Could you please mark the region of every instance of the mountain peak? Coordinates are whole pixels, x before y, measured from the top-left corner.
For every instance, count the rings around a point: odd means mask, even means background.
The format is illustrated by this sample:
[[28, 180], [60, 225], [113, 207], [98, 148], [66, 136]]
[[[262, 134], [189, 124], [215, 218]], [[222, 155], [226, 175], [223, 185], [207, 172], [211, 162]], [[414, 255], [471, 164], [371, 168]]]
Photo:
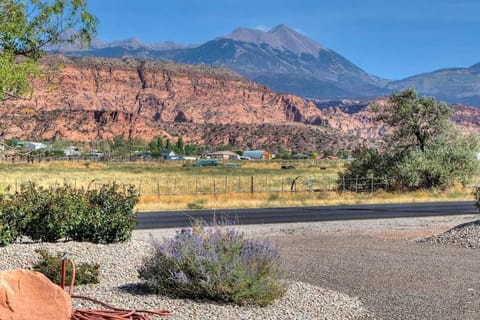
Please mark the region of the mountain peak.
[[276, 49], [284, 50], [288, 50], [298, 55], [305, 53], [310, 54], [314, 56], [318, 56], [318, 52], [325, 49], [320, 45], [298, 32], [283, 24], [281, 24], [266, 32], [258, 29], [242, 28], [235, 29], [233, 32], [223, 37], [224, 38], [250, 43], [258, 44], [266, 44]]
[[319, 51], [326, 49], [320, 45], [299, 32], [283, 24], [281, 24], [268, 31], [268, 33], [275, 36], [287, 49], [298, 54], [303, 53], [308, 53], [317, 56]]
[[480, 63], [476, 63], [478, 64], [475, 64], [469, 67], [471, 69], [480, 69]]
[[268, 31], [268, 33], [285, 32], [296, 32], [293, 29], [284, 24], [280, 24], [276, 26], [275, 27]]
[[121, 46], [126, 47], [132, 49], [137, 49], [143, 47], [145, 47], [145, 44], [139, 39], [134, 37], [127, 39], [118, 41], [114, 41], [108, 44], [109, 47]]

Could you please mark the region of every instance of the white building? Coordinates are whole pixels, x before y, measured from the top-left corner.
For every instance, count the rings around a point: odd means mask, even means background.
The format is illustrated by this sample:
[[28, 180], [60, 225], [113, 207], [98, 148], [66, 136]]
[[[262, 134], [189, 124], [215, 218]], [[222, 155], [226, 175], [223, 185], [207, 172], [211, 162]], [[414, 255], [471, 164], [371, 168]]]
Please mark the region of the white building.
[[231, 151], [216, 151], [218, 152], [213, 152], [205, 154], [204, 157], [208, 159], [225, 160], [240, 160], [240, 156], [238, 154]]
[[244, 151], [242, 156], [245, 157], [247, 157], [253, 160], [271, 160], [272, 158], [272, 156], [270, 152], [266, 150], [246, 150], [248, 151]]
[[46, 149], [47, 147], [48, 146], [42, 143], [34, 142], [28, 142], [27, 145], [27, 149], [33, 151], [42, 149]]
[[71, 146], [67, 147], [63, 150], [66, 157], [67, 156], [80, 156], [81, 154], [81, 152], [79, 148], [74, 146]]

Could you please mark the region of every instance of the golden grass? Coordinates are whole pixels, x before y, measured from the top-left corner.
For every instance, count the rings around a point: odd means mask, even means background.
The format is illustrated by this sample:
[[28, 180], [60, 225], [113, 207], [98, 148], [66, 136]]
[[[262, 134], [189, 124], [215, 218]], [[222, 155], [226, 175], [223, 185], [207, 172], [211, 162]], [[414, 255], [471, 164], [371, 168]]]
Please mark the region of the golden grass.
[[[296, 170], [283, 170], [279, 168], [285, 163], [272, 161], [264, 162], [249, 161], [241, 163], [243, 167], [234, 169], [218, 168], [193, 168], [178, 161], [122, 163], [109, 163], [85, 161], [54, 161], [31, 164], [4, 162], [0, 164], [0, 192], [8, 189], [12, 192], [18, 189], [22, 183], [31, 181], [43, 186], [67, 183], [80, 187], [95, 188], [104, 183], [134, 184], [142, 195], [136, 209], [141, 211], [162, 210], [186, 210], [197, 207], [212, 209], [237, 208], [286, 207], [347, 204], [439, 201], [458, 200], [473, 200], [470, 190], [459, 187], [446, 191], [419, 191], [411, 193], [388, 193], [380, 190], [372, 194], [338, 193], [334, 191], [338, 174], [343, 168], [343, 163], [306, 161], [287, 163], [295, 165]], [[300, 176], [296, 185], [296, 192], [290, 192], [292, 180]], [[252, 175], [254, 178], [254, 194], [250, 193]]]
[[150, 195], [142, 196], [137, 207], [139, 211], [170, 210], [188, 210], [188, 204], [191, 204], [200, 199], [204, 201], [204, 209], [211, 209], [268, 208], [281, 207], [316, 206], [329, 205], [347, 205], [360, 204], [393, 203], [429, 202], [440, 201], [451, 201], [474, 200], [469, 190], [459, 190], [456, 189], [442, 192], [430, 191], [419, 191], [399, 194], [383, 192], [370, 194], [366, 193], [357, 194], [348, 192], [344, 193], [330, 192], [304, 192], [264, 193], [234, 193], [211, 195], [213, 194], [201, 195], [168, 195], [160, 196]]

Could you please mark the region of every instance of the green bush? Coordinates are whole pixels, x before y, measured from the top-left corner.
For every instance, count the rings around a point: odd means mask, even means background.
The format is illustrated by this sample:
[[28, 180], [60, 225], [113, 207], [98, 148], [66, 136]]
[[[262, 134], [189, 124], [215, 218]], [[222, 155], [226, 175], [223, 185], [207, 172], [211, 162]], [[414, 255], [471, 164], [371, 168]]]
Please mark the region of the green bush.
[[145, 287], [152, 292], [178, 297], [183, 297], [195, 299], [204, 299], [241, 304], [254, 304], [263, 306], [272, 302], [277, 298], [283, 295], [284, 289], [280, 283], [278, 267], [279, 263], [279, 254], [277, 248], [271, 246], [268, 241], [246, 240], [242, 234], [230, 228], [221, 229], [217, 227], [208, 229], [198, 226], [193, 228], [185, 229], [179, 232], [171, 239], [166, 239], [162, 242], [153, 239], [154, 254], [146, 259], [139, 271], [140, 277], [145, 280]]
[[133, 229], [136, 224], [136, 213], [133, 209], [138, 200], [138, 194], [135, 190], [134, 186], [130, 186], [121, 193], [117, 184], [103, 186], [98, 190], [89, 190], [85, 192], [86, 208], [79, 217], [75, 219], [74, 227], [69, 235], [72, 240], [83, 241], [106, 244], [130, 240]]
[[187, 208], [190, 209], [204, 209], [206, 204], [206, 200], [204, 199], [195, 199], [193, 202], [187, 203]]
[[270, 193], [268, 196], [267, 201], [270, 202], [277, 201], [281, 198], [280, 197], [279, 193]]
[[78, 190], [68, 185], [57, 187], [45, 188], [37, 186], [33, 183], [29, 183], [21, 186], [20, 191], [15, 193], [12, 197], [7, 198], [4, 202], [3, 210], [9, 216], [11, 221], [15, 220], [16, 226], [21, 234], [29, 237], [35, 241], [41, 240], [42, 241], [53, 242], [67, 237], [72, 227], [72, 220], [82, 206], [82, 190]]
[[369, 178], [388, 178], [389, 182], [388, 189], [393, 190], [413, 190], [438, 188], [444, 190], [459, 183], [466, 184], [469, 179], [478, 173], [478, 161], [474, 152], [476, 141], [475, 137], [464, 137], [451, 135], [452, 145], [441, 146], [423, 151], [417, 150], [401, 153], [391, 153], [387, 152], [381, 153], [375, 149], [359, 149], [354, 152], [354, 160], [346, 166], [345, 172], [339, 174], [338, 184], [340, 189], [355, 190], [356, 186], [363, 190], [362, 183], [369, 184]]
[[13, 225], [14, 224], [9, 223], [2, 212], [1, 210], [0, 213], [0, 247], [5, 246], [14, 241], [17, 237], [17, 232]]
[[[35, 251], [42, 257], [33, 267], [34, 270], [42, 273], [53, 282], [58, 285], [61, 285], [61, 276], [62, 254], [58, 253], [55, 255], [50, 254], [47, 250], [39, 249]], [[76, 264], [75, 285], [94, 284], [98, 283], [99, 269], [99, 264], [82, 263], [80, 264]], [[69, 285], [71, 281], [72, 271], [72, 267], [70, 263], [67, 263], [65, 284]]]
[[475, 199], [475, 205], [480, 211], [480, 187], [476, 186], [473, 191], [472, 193]]
[[118, 185], [114, 184], [102, 186], [99, 190], [87, 190], [82, 188], [78, 189], [68, 185], [45, 188], [30, 183], [21, 186], [20, 190], [12, 195], [1, 197], [0, 231], [2, 231], [0, 238], [0, 245], [5, 245], [14, 241], [21, 236], [26, 236], [35, 241], [53, 242], [62, 239], [68, 240], [87, 241], [97, 243], [111, 243], [129, 240], [136, 222], [136, 213], [133, 209], [138, 200], [138, 195], [133, 186], [120, 190]]
[[8, 202], [3, 195], [0, 199], [1, 206], [0, 211], [0, 246], [5, 246], [15, 241], [20, 235], [21, 223], [22, 219], [20, 217], [21, 213], [13, 206]]

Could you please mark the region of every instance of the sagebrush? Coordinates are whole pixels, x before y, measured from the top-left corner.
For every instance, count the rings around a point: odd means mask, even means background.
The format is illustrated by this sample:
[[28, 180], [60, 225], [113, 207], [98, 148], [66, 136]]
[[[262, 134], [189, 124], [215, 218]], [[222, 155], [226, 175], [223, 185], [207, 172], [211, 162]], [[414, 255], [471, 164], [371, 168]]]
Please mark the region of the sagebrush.
[[280, 281], [279, 268], [280, 259], [278, 249], [267, 241], [263, 241], [245, 238], [243, 234], [230, 227], [219, 227], [207, 228], [199, 226], [178, 231], [173, 238], [160, 241], [152, 238], [154, 253], [144, 261], [143, 265], [139, 270], [140, 277], [145, 280], [145, 286], [151, 291], [176, 297], [211, 300], [239, 304], [253, 304], [263, 306], [269, 304], [283, 295], [284, 289]]

